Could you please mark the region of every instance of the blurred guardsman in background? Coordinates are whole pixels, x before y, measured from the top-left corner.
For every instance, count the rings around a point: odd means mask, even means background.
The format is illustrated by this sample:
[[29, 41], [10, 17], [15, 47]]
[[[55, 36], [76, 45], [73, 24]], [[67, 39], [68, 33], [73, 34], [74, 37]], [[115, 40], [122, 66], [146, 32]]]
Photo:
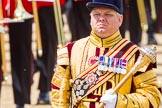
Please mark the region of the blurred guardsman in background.
[[90, 23], [89, 21], [90, 17], [89, 15], [90, 13], [86, 7], [86, 3], [91, 1], [93, 0], [68, 0], [66, 4], [66, 13], [67, 17], [70, 30], [72, 37], [72, 41], [74, 41], [84, 37], [88, 35], [89, 35], [89, 34], [91, 30], [89, 23]]
[[160, 0], [155, 0], [156, 12], [157, 18], [156, 22], [154, 26], [155, 30], [155, 32], [160, 33], [162, 33], [162, 1]]
[[[57, 66], [51, 82], [52, 92], [52, 107], [55, 108], [101, 108], [100, 102], [104, 103], [105, 108], [124, 108], [126, 107], [131, 108], [138, 107], [149, 108], [153, 107], [157, 108], [160, 104], [160, 99], [161, 95], [159, 89], [158, 91], [159, 86], [157, 82], [156, 74], [152, 69], [152, 63], [147, 64], [145, 69], [139, 70], [135, 70], [135, 73], [130, 75], [128, 74], [130, 70], [134, 68], [135, 63], [141, 63], [140, 60], [136, 58], [141, 57], [139, 49], [135, 44], [127, 40], [122, 38], [119, 29], [122, 23], [123, 19], [123, 5], [122, 0], [94, 0], [91, 2], [89, 2], [85, 5], [91, 10], [90, 15], [91, 16], [90, 23], [92, 30], [89, 36], [68, 44], [65, 47], [58, 49]], [[113, 89], [112, 88], [116, 87], [127, 74], [129, 75], [129, 79], [124, 82], [120, 88], [116, 92], [112, 94]], [[133, 33], [136, 34], [136, 32]]]
[[120, 28], [120, 30], [122, 37], [125, 37], [125, 34], [126, 30], [129, 30], [130, 38], [130, 40], [139, 46], [141, 46], [141, 42], [142, 30], [140, 20], [138, 9], [137, 2], [137, 0], [123, 0], [123, 15], [124, 17], [122, 25]]
[[[12, 18], [17, 18], [17, 21], [8, 24], [9, 30], [9, 39], [10, 47], [11, 61], [11, 65], [12, 83], [13, 87], [14, 101], [16, 105], [16, 108], [24, 108], [25, 103], [26, 104], [30, 104], [30, 96], [32, 80], [32, 71], [31, 66], [32, 60], [31, 43], [32, 31], [32, 27], [33, 19], [31, 14], [28, 13], [32, 12], [32, 7], [31, 3], [26, 0], [3, 0], [4, 4], [6, 2], [8, 2], [8, 8], [5, 8], [3, 14], [4, 12], [4, 17], [8, 17], [14, 19]], [[25, 12], [23, 9], [21, 8], [25, 8]], [[19, 20], [25, 20], [21, 22]]]
[[[148, 45], [153, 44], [157, 45], [158, 44], [155, 37], [155, 31], [154, 27], [156, 19], [154, 19], [152, 18], [152, 14], [153, 14], [151, 10], [153, 10], [151, 8], [151, 4], [149, 0], [145, 0], [144, 4], [145, 2], [146, 14], [147, 18], [148, 26], [147, 34], [148, 38], [147, 44], [150, 44]], [[154, 10], [155, 12], [156, 15], [156, 10]]]
[[[41, 91], [40, 92], [38, 100], [38, 104], [48, 104], [50, 103], [49, 96], [49, 91], [51, 90], [50, 81], [51, 81], [55, 66], [56, 62], [58, 42], [58, 40], [56, 28], [56, 24], [55, 20], [53, 3], [51, 2], [46, 2], [45, 0], [41, 2], [37, 2], [38, 10], [39, 22], [40, 26], [40, 30], [42, 47], [42, 56], [39, 56], [38, 54], [38, 59], [35, 60], [35, 68], [38, 68], [34, 70], [39, 70], [40, 72], [39, 87], [37, 88]], [[60, 0], [60, 4], [62, 8], [62, 11], [64, 11], [65, 0]]]
[[[24, 22], [20, 22], [10, 23], [9, 26], [10, 43], [11, 53], [11, 57], [12, 73], [13, 81], [14, 95], [15, 103], [17, 104], [17, 108], [23, 108], [25, 103], [26, 104], [30, 104], [30, 91], [32, 80], [32, 67], [33, 63], [32, 62], [33, 58], [31, 50], [31, 40], [32, 28], [33, 18], [29, 18], [31, 19], [25, 19]], [[57, 35], [55, 21], [53, 9], [53, 5], [52, 1], [51, 3], [47, 1], [37, 2], [37, 7], [38, 11], [41, 36], [41, 40], [43, 52], [42, 56], [38, 56], [38, 62], [35, 62], [34, 64], [37, 69], [34, 70], [40, 70], [40, 77], [38, 90], [39, 88], [40, 92], [38, 99], [38, 104], [49, 104], [49, 96], [48, 92], [50, 91], [50, 82], [52, 78], [54, 66], [55, 66], [56, 60], [57, 39]], [[22, 7], [28, 12], [32, 13], [32, 2], [27, 0], [10, 0], [10, 10], [5, 13], [5, 17], [15, 18], [15, 10], [21, 5], [20, 2], [22, 3]], [[39, 61], [42, 63], [44, 67], [44, 70], [40, 69]], [[61, 0], [60, 3], [62, 7], [65, 3], [65, 0]], [[22, 11], [20, 7], [18, 12]], [[7, 13], [10, 12], [9, 14]]]
[[[124, 0], [123, 3], [124, 10], [123, 14], [124, 18], [122, 25], [120, 28], [121, 33], [124, 38], [125, 36], [126, 29], [127, 30], [129, 30], [130, 38], [130, 40], [139, 46], [141, 46], [142, 36], [142, 32], [141, 23], [144, 23], [140, 21], [140, 13], [138, 7], [142, 7], [137, 4], [138, 0]], [[155, 31], [155, 28], [154, 30], [156, 20], [152, 20], [154, 19], [151, 17], [152, 14], [150, 1], [148, 0], [144, 0], [144, 4], [142, 5], [143, 7], [141, 8], [145, 8], [145, 13], [141, 14], [144, 16], [146, 16], [147, 23], [148, 25], [148, 29], [146, 30], [148, 38], [148, 40], [147, 44], [157, 44], [157, 43], [156, 39], [154, 35]], [[136, 34], [134, 33], [135, 31], [136, 33]]]

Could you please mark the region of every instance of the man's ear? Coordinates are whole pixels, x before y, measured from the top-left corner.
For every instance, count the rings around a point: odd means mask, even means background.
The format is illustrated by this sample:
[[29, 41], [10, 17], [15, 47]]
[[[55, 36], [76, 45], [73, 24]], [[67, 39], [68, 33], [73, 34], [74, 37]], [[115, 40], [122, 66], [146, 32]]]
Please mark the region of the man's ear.
[[119, 26], [121, 26], [123, 21], [123, 15], [120, 15], [119, 18]]

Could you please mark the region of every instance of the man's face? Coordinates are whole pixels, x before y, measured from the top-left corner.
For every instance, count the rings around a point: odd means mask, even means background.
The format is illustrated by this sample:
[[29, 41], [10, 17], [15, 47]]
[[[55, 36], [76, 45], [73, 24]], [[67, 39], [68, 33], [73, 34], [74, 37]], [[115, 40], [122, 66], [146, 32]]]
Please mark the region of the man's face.
[[113, 34], [118, 30], [122, 23], [123, 17], [123, 16], [118, 13], [114, 10], [109, 8], [99, 7], [97, 7], [93, 9], [90, 15], [91, 15], [91, 22], [90, 20], [91, 27], [95, 34], [102, 38], [105, 38], [112, 35]]

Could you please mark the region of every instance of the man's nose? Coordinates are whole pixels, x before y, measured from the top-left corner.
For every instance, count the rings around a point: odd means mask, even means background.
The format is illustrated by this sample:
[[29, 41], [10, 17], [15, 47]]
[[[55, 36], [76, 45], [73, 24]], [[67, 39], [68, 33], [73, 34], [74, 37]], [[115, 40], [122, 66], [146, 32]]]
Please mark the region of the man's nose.
[[100, 15], [99, 20], [101, 21], [105, 21], [105, 15]]

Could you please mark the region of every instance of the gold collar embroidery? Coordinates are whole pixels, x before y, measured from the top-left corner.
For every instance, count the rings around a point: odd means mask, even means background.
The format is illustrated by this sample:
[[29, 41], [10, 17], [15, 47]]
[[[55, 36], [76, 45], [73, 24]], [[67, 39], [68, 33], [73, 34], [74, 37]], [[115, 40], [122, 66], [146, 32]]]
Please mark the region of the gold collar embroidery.
[[121, 35], [120, 34], [119, 30], [112, 35], [108, 37], [103, 39], [99, 37], [92, 31], [91, 30], [90, 40], [92, 43], [93, 44], [98, 47], [101, 48], [101, 47], [108, 48], [112, 47], [112, 46], [118, 42], [118, 41], [122, 39]]

